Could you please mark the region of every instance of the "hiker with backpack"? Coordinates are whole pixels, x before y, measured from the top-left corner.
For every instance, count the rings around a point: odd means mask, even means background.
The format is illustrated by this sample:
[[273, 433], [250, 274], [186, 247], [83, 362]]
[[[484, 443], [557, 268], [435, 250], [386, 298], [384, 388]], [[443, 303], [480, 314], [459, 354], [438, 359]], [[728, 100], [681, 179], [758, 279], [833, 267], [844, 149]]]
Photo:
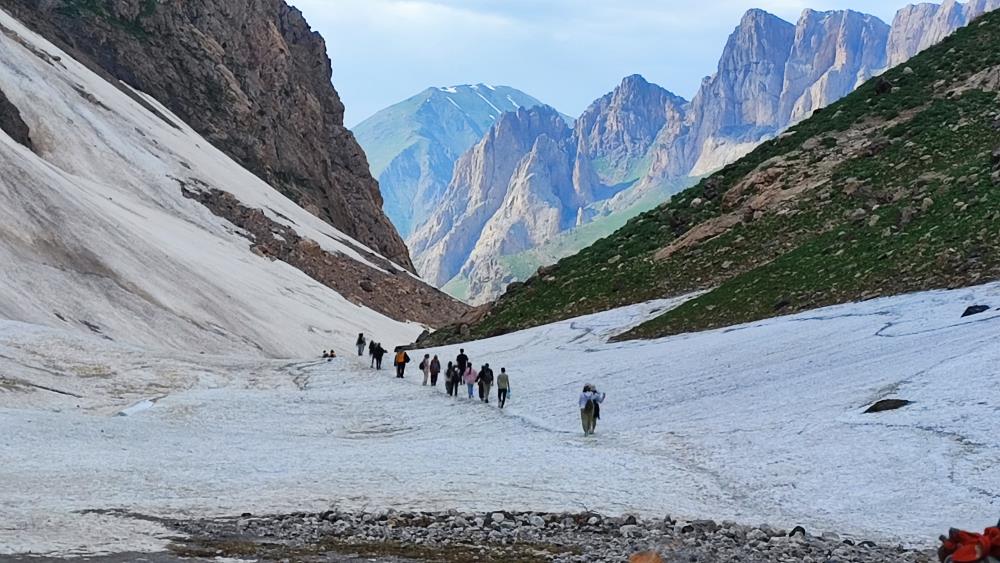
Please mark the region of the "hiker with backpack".
[[498, 404], [499, 408], [503, 409], [510, 392], [510, 386], [509, 377], [504, 367], [502, 367], [499, 376], [497, 377], [498, 397]]
[[376, 371], [377, 370], [381, 370], [382, 360], [387, 351], [386, 349], [382, 347], [381, 343], [375, 343], [375, 345], [372, 356]]
[[606, 395], [597, 391], [596, 386], [587, 383], [584, 387], [579, 399], [579, 406], [581, 410], [581, 420], [585, 436], [594, 434], [597, 421], [600, 417], [600, 405], [604, 400]]
[[369, 344], [368, 349], [371, 362], [370, 367], [375, 368], [375, 355], [377, 348], [379, 344], [373, 340]]
[[430, 362], [430, 383], [432, 387], [436, 387], [438, 376], [441, 370], [441, 364], [436, 354]]
[[476, 380], [479, 385], [479, 396], [481, 401], [485, 403], [489, 403], [489, 395], [494, 379], [494, 373], [487, 362], [481, 369]]
[[444, 374], [444, 380], [446, 392], [448, 396], [452, 396], [454, 392], [457, 396], [457, 379], [456, 375], [457, 369], [451, 361], [449, 361]]
[[410, 362], [410, 359], [406, 351], [401, 348], [397, 348], [394, 360], [394, 364], [397, 372], [397, 378], [404, 378], [406, 364]]
[[478, 378], [478, 374], [470, 363], [462, 373], [462, 378], [467, 386], [468, 396], [469, 400], [473, 399], [475, 386]]
[[359, 333], [358, 340], [357, 338], [356, 344], [358, 351], [358, 357], [363, 357], [365, 348], [367, 342], [363, 333]]
[[418, 367], [423, 374], [423, 384], [424, 386], [428, 385], [429, 378], [430, 374], [430, 356], [426, 353]]

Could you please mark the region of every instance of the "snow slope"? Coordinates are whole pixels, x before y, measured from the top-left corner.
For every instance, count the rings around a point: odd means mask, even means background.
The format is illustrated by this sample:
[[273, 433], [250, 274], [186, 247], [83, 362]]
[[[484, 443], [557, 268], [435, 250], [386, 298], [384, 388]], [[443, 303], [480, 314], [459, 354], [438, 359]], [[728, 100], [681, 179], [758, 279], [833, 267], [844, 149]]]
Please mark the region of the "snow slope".
[[[96, 550], [155, 549], [166, 533], [144, 520], [76, 512], [91, 509], [120, 509], [155, 515], [191, 516], [325, 509], [332, 505], [355, 508], [598, 510], [806, 526], [815, 533], [831, 530], [867, 538], [928, 544], [949, 526], [976, 528], [995, 522], [1000, 506], [1000, 440], [997, 433], [1000, 310], [960, 319], [968, 304], [1000, 305], [1000, 283], [962, 290], [925, 293], [840, 306], [730, 329], [645, 342], [607, 344], [605, 339], [680, 301], [649, 303], [464, 345], [474, 362], [509, 368], [514, 395], [507, 411], [445, 396], [442, 389], [421, 388], [414, 369], [405, 381], [372, 372], [355, 357], [326, 362], [287, 362], [148, 352], [101, 340], [15, 323], [0, 324], [0, 437], [0, 551], [92, 552]], [[583, 438], [575, 399], [586, 381], [609, 393], [596, 437]], [[865, 406], [887, 396], [915, 401], [901, 410], [867, 416]], [[457, 348], [436, 351], [451, 358]]]
[[138, 94], [166, 117], [159, 117], [0, 10], [0, 86], [28, 123], [37, 155], [0, 132], [0, 288], [0, 318], [96, 333], [135, 344], [205, 352], [234, 352], [278, 356], [311, 354], [326, 348], [348, 349], [359, 332], [377, 333], [386, 343], [410, 342], [422, 328], [400, 323], [352, 303], [283, 262], [272, 262], [251, 252], [249, 240], [201, 205], [182, 196], [180, 182], [230, 192], [247, 207], [263, 209], [268, 217], [319, 243], [327, 251], [340, 253], [379, 270], [361, 254], [368, 249], [300, 208], [221, 153], [150, 97]]

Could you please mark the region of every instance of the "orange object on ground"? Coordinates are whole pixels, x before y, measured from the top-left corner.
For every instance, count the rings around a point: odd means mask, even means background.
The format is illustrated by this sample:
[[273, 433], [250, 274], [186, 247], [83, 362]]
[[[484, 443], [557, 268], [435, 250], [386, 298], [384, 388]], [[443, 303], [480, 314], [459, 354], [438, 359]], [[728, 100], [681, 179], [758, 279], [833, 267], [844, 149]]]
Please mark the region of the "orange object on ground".
[[646, 552], [634, 554], [629, 558], [629, 563], [663, 563], [663, 559], [657, 553], [649, 551], [651, 552]]
[[992, 527], [986, 529], [982, 534], [953, 529], [949, 531], [948, 537], [941, 536], [942, 545], [938, 552], [939, 558], [942, 562], [948, 561], [952, 563], [974, 563], [986, 561], [988, 557], [1000, 558], [1000, 527]]

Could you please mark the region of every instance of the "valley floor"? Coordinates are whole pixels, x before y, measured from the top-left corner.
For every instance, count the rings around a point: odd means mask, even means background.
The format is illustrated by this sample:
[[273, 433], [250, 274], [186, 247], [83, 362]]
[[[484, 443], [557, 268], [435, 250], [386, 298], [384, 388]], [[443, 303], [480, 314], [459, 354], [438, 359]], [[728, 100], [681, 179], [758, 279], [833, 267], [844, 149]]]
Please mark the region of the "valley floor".
[[[15, 323], [0, 323], [0, 553], [75, 554], [161, 550], [174, 533], [151, 519], [116, 516], [101, 510], [117, 510], [154, 517], [187, 518], [341, 509], [586, 511], [715, 519], [834, 531], [854, 537], [928, 545], [950, 526], [978, 528], [995, 523], [1000, 511], [1000, 387], [997, 383], [1000, 360], [1000, 284], [968, 289], [926, 293], [835, 307], [730, 329], [658, 340], [607, 344], [607, 338], [677, 303], [672, 301], [650, 303], [464, 345], [477, 367], [484, 362], [510, 370], [514, 397], [506, 410], [444, 395], [443, 388], [422, 388], [414, 362], [402, 382], [352, 356], [331, 361], [266, 361], [156, 353]], [[608, 393], [596, 437], [582, 436], [576, 399], [585, 381]], [[914, 403], [897, 411], [863, 415], [866, 406], [881, 398], [906, 398]], [[995, 309], [962, 319], [965, 307], [990, 304]], [[455, 347], [431, 351], [449, 359], [458, 353]]]

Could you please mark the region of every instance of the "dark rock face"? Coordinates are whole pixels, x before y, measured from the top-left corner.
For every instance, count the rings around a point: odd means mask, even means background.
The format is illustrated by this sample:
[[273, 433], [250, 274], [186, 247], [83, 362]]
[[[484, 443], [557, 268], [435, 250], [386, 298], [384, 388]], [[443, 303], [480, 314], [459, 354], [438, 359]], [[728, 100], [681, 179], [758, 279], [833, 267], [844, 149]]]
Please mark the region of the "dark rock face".
[[405, 245], [381, 210], [382, 200], [376, 181], [371, 177], [366, 158], [350, 131], [343, 126], [343, 106], [331, 82], [332, 71], [323, 39], [312, 31], [300, 12], [279, 0], [0, 0], [1, 6], [79, 59], [157, 98], [213, 144], [306, 209], [399, 264], [413, 268]]
[[0, 129], [16, 141], [32, 150], [33, 148], [29, 128], [22, 118], [19, 109], [9, 101], [1, 89], [0, 91]]

